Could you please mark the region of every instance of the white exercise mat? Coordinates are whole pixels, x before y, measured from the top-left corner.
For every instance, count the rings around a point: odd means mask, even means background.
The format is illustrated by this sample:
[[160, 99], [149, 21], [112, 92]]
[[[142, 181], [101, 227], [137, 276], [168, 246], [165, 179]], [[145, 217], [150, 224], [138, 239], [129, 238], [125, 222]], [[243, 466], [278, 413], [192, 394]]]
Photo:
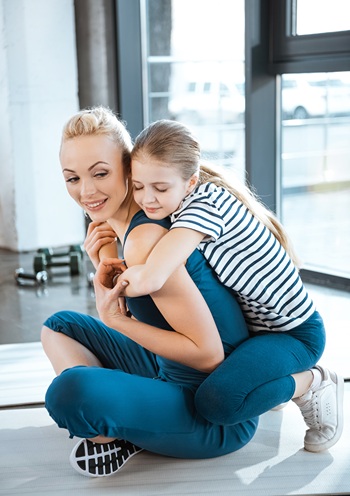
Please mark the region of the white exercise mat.
[[55, 375], [51, 365], [43, 350], [40, 342], [31, 342], [33, 343], [13, 344], [0, 345], [0, 407], [10, 407], [28, 405], [44, 404], [45, 393], [48, 387]]
[[133, 457], [117, 475], [100, 479], [90, 479], [76, 473], [70, 466], [68, 460], [69, 454], [76, 441], [68, 438], [67, 432], [56, 427], [43, 408], [0, 410], [0, 494], [6, 496], [16, 495], [75, 496], [98, 495], [139, 496], [222, 495], [277, 496], [293, 494], [303, 495], [350, 494], [349, 462], [350, 458], [350, 432], [347, 420], [350, 416], [350, 389], [347, 383], [345, 399], [345, 428], [341, 439], [331, 450], [317, 454], [308, 453], [302, 448], [305, 426], [298, 408], [290, 402], [285, 409], [277, 412], [269, 412], [261, 417], [260, 425], [254, 438], [246, 447], [235, 453], [219, 458], [207, 460], [180, 460], [163, 457], [144, 452]]

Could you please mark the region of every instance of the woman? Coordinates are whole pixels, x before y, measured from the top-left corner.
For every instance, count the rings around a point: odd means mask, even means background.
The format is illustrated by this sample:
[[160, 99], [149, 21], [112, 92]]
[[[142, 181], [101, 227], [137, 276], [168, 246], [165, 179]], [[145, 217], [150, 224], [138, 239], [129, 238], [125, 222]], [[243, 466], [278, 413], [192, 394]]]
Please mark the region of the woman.
[[117, 306], [121, 287], [114, 282], [120, 270], [120, 262], [114, 259], [100, 260], [100, 248], [115, 246], [115, 232], [123, 246], [125, 262], [129, 265], [144, 263], [153, 247], [169, 228], [169, 221], [149, 221], [133, 199], [129, 168], [131, 141], [124, 127], [112, 113], [102, 108], [79, 112], [65, 126], [60, 153], [62, 169], [69, 193], [93, 220], [88, 229], [86, 249], [97, 270], [95, 277], [96, 304], [101, 321], [86, 315], [65, 311], [53, 315], [45, 322], [42, 332], [43, 346], [57, 374], [46, 395], [46, 408], [59, 426], [68, 430], [70, 435], [82, 438], [73, 450], [70, 459], [72, 466], [83, 475], [99, 477], [117, 472], [128, 458], [142, 449], [169, 456], [189, 458], [203, 458], [220, 456], [243, 447], [254, 435], [259, 420], [252, 418], [233, 426], [223, 427], [208, 422], [194, 409], [194, 395], [198, 386], [223, 360], [230, 352], [248, 337], [246, 325], [238, 305], [231, 291], [219, 283], [199, 252], [195, 251], [189, 258], [186, 265], [179, 268], [160, 291], [146, 297], [130, 299], [128, 305], [134, 318], [124, 315]]

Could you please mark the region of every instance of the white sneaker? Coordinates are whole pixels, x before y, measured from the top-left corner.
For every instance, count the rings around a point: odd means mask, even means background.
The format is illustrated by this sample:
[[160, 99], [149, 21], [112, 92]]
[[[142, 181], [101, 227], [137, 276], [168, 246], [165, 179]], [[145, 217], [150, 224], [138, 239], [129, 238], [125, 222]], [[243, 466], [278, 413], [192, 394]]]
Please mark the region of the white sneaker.
[[90, 477], [103, 477], [112, 475], [121, 469], [128, 460], [134, 455], [143, 450], [128, 441], [116, 439], [115, 441], [103, 444], [98, 444], [86, 439], [81, 439], [73, 449], [69, 458], [72, 467], [80, 474]]
[[320, 366], [315, 366], [321, 372], [322, 380], [318, 389], [314, 392], [310, 390], [302, 396], [293, 400], [299, 407], [306, 423], [309, 428], [306, 432], [304, 440], [304, 446], [307, 451], [318, 452], [328, 449], [334, 445], [339, 439], [342, 433], [343, 427], [343, 403], [344, 381], [342, 377]]

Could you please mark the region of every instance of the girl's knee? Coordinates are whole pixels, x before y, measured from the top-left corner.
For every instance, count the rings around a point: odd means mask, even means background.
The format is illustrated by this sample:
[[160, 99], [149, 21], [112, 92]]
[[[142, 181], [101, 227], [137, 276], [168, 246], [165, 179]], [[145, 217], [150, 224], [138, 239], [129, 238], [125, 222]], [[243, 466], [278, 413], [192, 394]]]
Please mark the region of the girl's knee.
[[205, 419], [214, 424], [225, 425], [233, 425], [240, 421], [240, 412], [243, 403], [241, 397], [228, 390], [223, 390], [220, 386], [213, 384], [209, 381], [204, 381], [199, 387], [195, 396], [195, 406], [199, 414], [203, 416]]

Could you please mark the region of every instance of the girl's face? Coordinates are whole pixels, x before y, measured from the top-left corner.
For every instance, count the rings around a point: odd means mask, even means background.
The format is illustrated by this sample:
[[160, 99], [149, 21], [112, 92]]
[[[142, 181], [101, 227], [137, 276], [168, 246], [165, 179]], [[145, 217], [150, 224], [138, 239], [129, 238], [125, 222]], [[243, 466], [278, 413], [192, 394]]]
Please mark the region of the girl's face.
[[128, 190], [128, 176], [125, 171], [122, 161], [122, 154], [119, 148], [112, 140], [105, 136], [82, 136], [65, 141], [62, 145], [60, 156], [62, 170], [66, 183], [67, 189], [72, 198], [86, 211], [92, 220], [102, 222], [113, 217], [118, 211], [126, 197]]
[[184, 180], [180, 175], [178, 171], [173, 167], [166, 166], [147, 157], [142, 156], [139, 160], [138, 158], [132, 160], [132, 181], [134, 188], [134, 198], [136, 202], [144, 211], [149, 218], [159, 220], [168, 216], [179, 208], [181, 202], [194, 188], [197, 182], [197, 178], [195, 174], [188, 180]]

